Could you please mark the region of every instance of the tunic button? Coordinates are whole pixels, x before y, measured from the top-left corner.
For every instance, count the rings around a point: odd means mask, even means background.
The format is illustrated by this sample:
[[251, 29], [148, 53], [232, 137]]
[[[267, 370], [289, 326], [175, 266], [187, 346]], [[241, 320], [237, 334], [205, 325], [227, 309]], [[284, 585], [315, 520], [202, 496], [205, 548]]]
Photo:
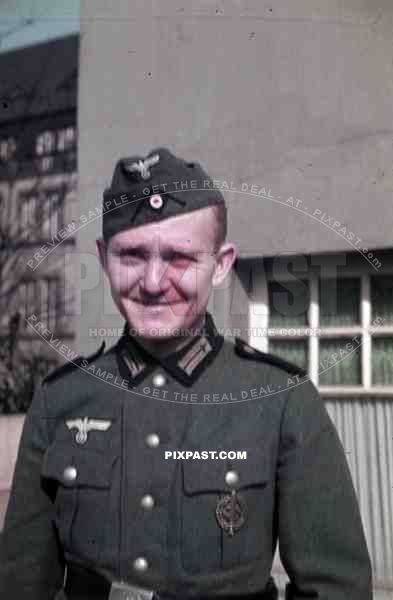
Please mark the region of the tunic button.
[[152, 433], [147, 435], [145, 440], [147, 445], [152, 448], [156, 447], [160, 444], [160, 440], [159, 436], [155, 433]]
[[237, 472], [233, 470], [230, 470], [229, 472], [228, 470], [225, 476], [225, 481], [229, 486], [233, 486], [237, 484], [239, 480], [239, 476]]
[[143, 571], [147, 570], [148, 566], [148, 563], [145, 557], [139, 557], [134, 560], [133, 566], [135, 570], [140, 572]]
[[166, 379], [163, 374], [159, 373], [158, 373], [153, 376], [153, 383], [155, 387], [160, 387], [164, 386], [167, 380]]
[[77, 477], [77, 472], [76, 468], [72, 466], [69, 466], [64, 469], [63, 476], [64, 480], [69, 482], [74, 481]]
[[140, 503], [143, 508], [149, 510], [153, 508], [155, 504], [155, 502], [153, 496], [149, 494], [145, 494], [141, 499], [141, 501]]

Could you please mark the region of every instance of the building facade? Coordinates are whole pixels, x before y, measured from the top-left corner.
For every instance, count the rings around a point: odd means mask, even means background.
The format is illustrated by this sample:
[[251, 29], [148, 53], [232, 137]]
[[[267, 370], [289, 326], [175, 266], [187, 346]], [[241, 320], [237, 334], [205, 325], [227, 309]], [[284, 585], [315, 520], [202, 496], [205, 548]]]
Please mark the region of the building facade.
[[[64, 360], [57, 348], [71, 343], [74, 338], [75, 321], [72, 314], [73, 288], [70, 267], [75, 247], [72, 217], [77, 201], [77, 94], [79, 35], [70, 36], [0, 54], [0, 316], [0, 457], [0, 492], [3, 509], [7, 500], [22, 422], [21, 417], [28, 407], [34, 387], [46, 373]], [[32, 326], [38, 323], [42, 324], [40, 330]]]

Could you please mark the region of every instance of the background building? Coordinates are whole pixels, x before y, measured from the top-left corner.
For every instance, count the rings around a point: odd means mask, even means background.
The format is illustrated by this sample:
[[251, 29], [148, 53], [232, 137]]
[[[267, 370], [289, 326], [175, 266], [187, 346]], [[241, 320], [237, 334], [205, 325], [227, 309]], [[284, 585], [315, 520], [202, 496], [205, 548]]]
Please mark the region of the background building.
[[[229, 237], [237, 243], [239, 254], [234, 277], [212, 295], [210, 306], [219, 326], [244, 338], [262, 350], [274, 352], [306, 365], [320, 390], [341, 437], [355, 483], [373, 564], [377, 600], [393, 597], [393, 307], [392, 286], [393, 230], [391, 214], [393, 139], [391, 132], [393, 97], [393, 67], [390, 53], [393, 7], [389, 2], [321, 1], [289, 2], [248, 1], [132, 2], [118, 0], [113, 4], [81, 2], [82, 34], [79, 107], [79, 188], [81, 211], [94, 210], [120, 156], [146, 152], [160, 144], [191, 160], [199, 160], [220, 184], [226, 181], [230, 220]], [[100, 341], [90, 333], [98, 327], [118, 327], [122, 324], [108, 297], [105, 282], [94, 276], [84, 283], [77, 347], [85, 353], [93, 351]], [[94, 243], [102, 225], [96, 220], [79, 233], [78, 248], [89, 258], [95, 254]], [[300, 330], [294, 335], [279, 333], [282, 328]]]
[[[70, 344], [74, 338], [75, 322], [72, 317], [73, 287], [67, 264], [75, 246], [75, 238], [69, 228], [76, 202], [77, 176], [77, 133], [76, 120], [79, 35], [70, 36], [0, 54], [0, 370], [0, 414], [4, 415], [0, 420], [0, 506], [4, 506], [7, 500], [22, 422], [21, 415], [29, 405], [35, 385], [52, 368], [63, 361], [56, 348], [62, 344]], [[44, 325], [58, 342], [51, 345], [41, 338], [26, 320], [33, 316]]]
[[[49, 328], [65, 337], [73, 335], [70, 323], [65, 317], [65, 284], [58, 255], [65, 253], [68, 244], [75, 245], [73, 236], [63, 238], [62, 247], [56, 243], [59, 231], [67, 225], [72, 213], [71, 206], [76, 200], [77, 153], [76, 108], [79, 36], [71, 36], [0, 55], [0, 68], [5, 86], [1, 93], [2, 112], [0, 120], [0, 194], [2, 257], [2, 282], [0, 290], [1, 322], [5, 329], [9, 318], [17, 310], [20, 314], [21, 337], [32, 342], [37, 339], [37, 335], [32, 336], [25, 319], [35, 310]], [[47, 242], [53, 256], [42, 262], [33, 256]], [[21, 258], [19, 268], [15, 264], [16, 256]]]

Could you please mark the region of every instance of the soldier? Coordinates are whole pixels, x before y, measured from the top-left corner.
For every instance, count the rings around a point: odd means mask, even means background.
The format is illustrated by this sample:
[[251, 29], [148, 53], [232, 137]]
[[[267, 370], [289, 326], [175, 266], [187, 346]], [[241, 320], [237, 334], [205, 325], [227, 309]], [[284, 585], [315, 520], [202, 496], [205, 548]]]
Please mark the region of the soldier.
[[97, 241], [99, 257], [110, 284], [112, 296], [125, 322], [123, 334], [116, 344], [104, 352], [103, 345], [95, 355], [69, 363], [49, 374], [36, 392], [24, 424], [2, 538], [0, 581], [1, 599], [52, 600], [61, 588], [69, 600], [99, 599], [124, 600], [236, 598], [265, 600], [279, 597], [270, 569], [277, 544], [290, 581], [285, 592], [287, 599], [368, 600], [372, 598], [371, 566], [357, 501], [342, 445], [316, 388], [300, 368], [254, 348], [238, 337], [234, 341], [221, 337], [207, 308], [211, 288], [221, 285], [237, 256], [234, 244], [226, 241], [226, 209], [223, 196], [199, 164], [182, 160], [163, 147], [155, 149], [145, 158], [136, 156], [118, 161], [110, 188], [105, 191], [103, 203], [103, 238]]

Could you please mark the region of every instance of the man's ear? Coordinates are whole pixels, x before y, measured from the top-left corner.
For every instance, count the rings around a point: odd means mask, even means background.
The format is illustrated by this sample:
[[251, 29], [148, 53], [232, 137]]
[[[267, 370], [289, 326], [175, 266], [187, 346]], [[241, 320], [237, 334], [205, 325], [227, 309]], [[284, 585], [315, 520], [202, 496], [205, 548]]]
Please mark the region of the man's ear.
[[97, 253], [101, 266], [106, 274], [107, 272], [107, 246], [105, 242], [102, 238], [98, 238], [100, 239], [96, 239], [96, 243]]
[[234, 243], [230, 242], [227, 242], [222, 245], [217, 253], [215, 271], [212, 280], [212, 286], [215, 288], [220, 286], [223, 282], [230, 271], [236, 259], [237, 255], [236, 247]]

